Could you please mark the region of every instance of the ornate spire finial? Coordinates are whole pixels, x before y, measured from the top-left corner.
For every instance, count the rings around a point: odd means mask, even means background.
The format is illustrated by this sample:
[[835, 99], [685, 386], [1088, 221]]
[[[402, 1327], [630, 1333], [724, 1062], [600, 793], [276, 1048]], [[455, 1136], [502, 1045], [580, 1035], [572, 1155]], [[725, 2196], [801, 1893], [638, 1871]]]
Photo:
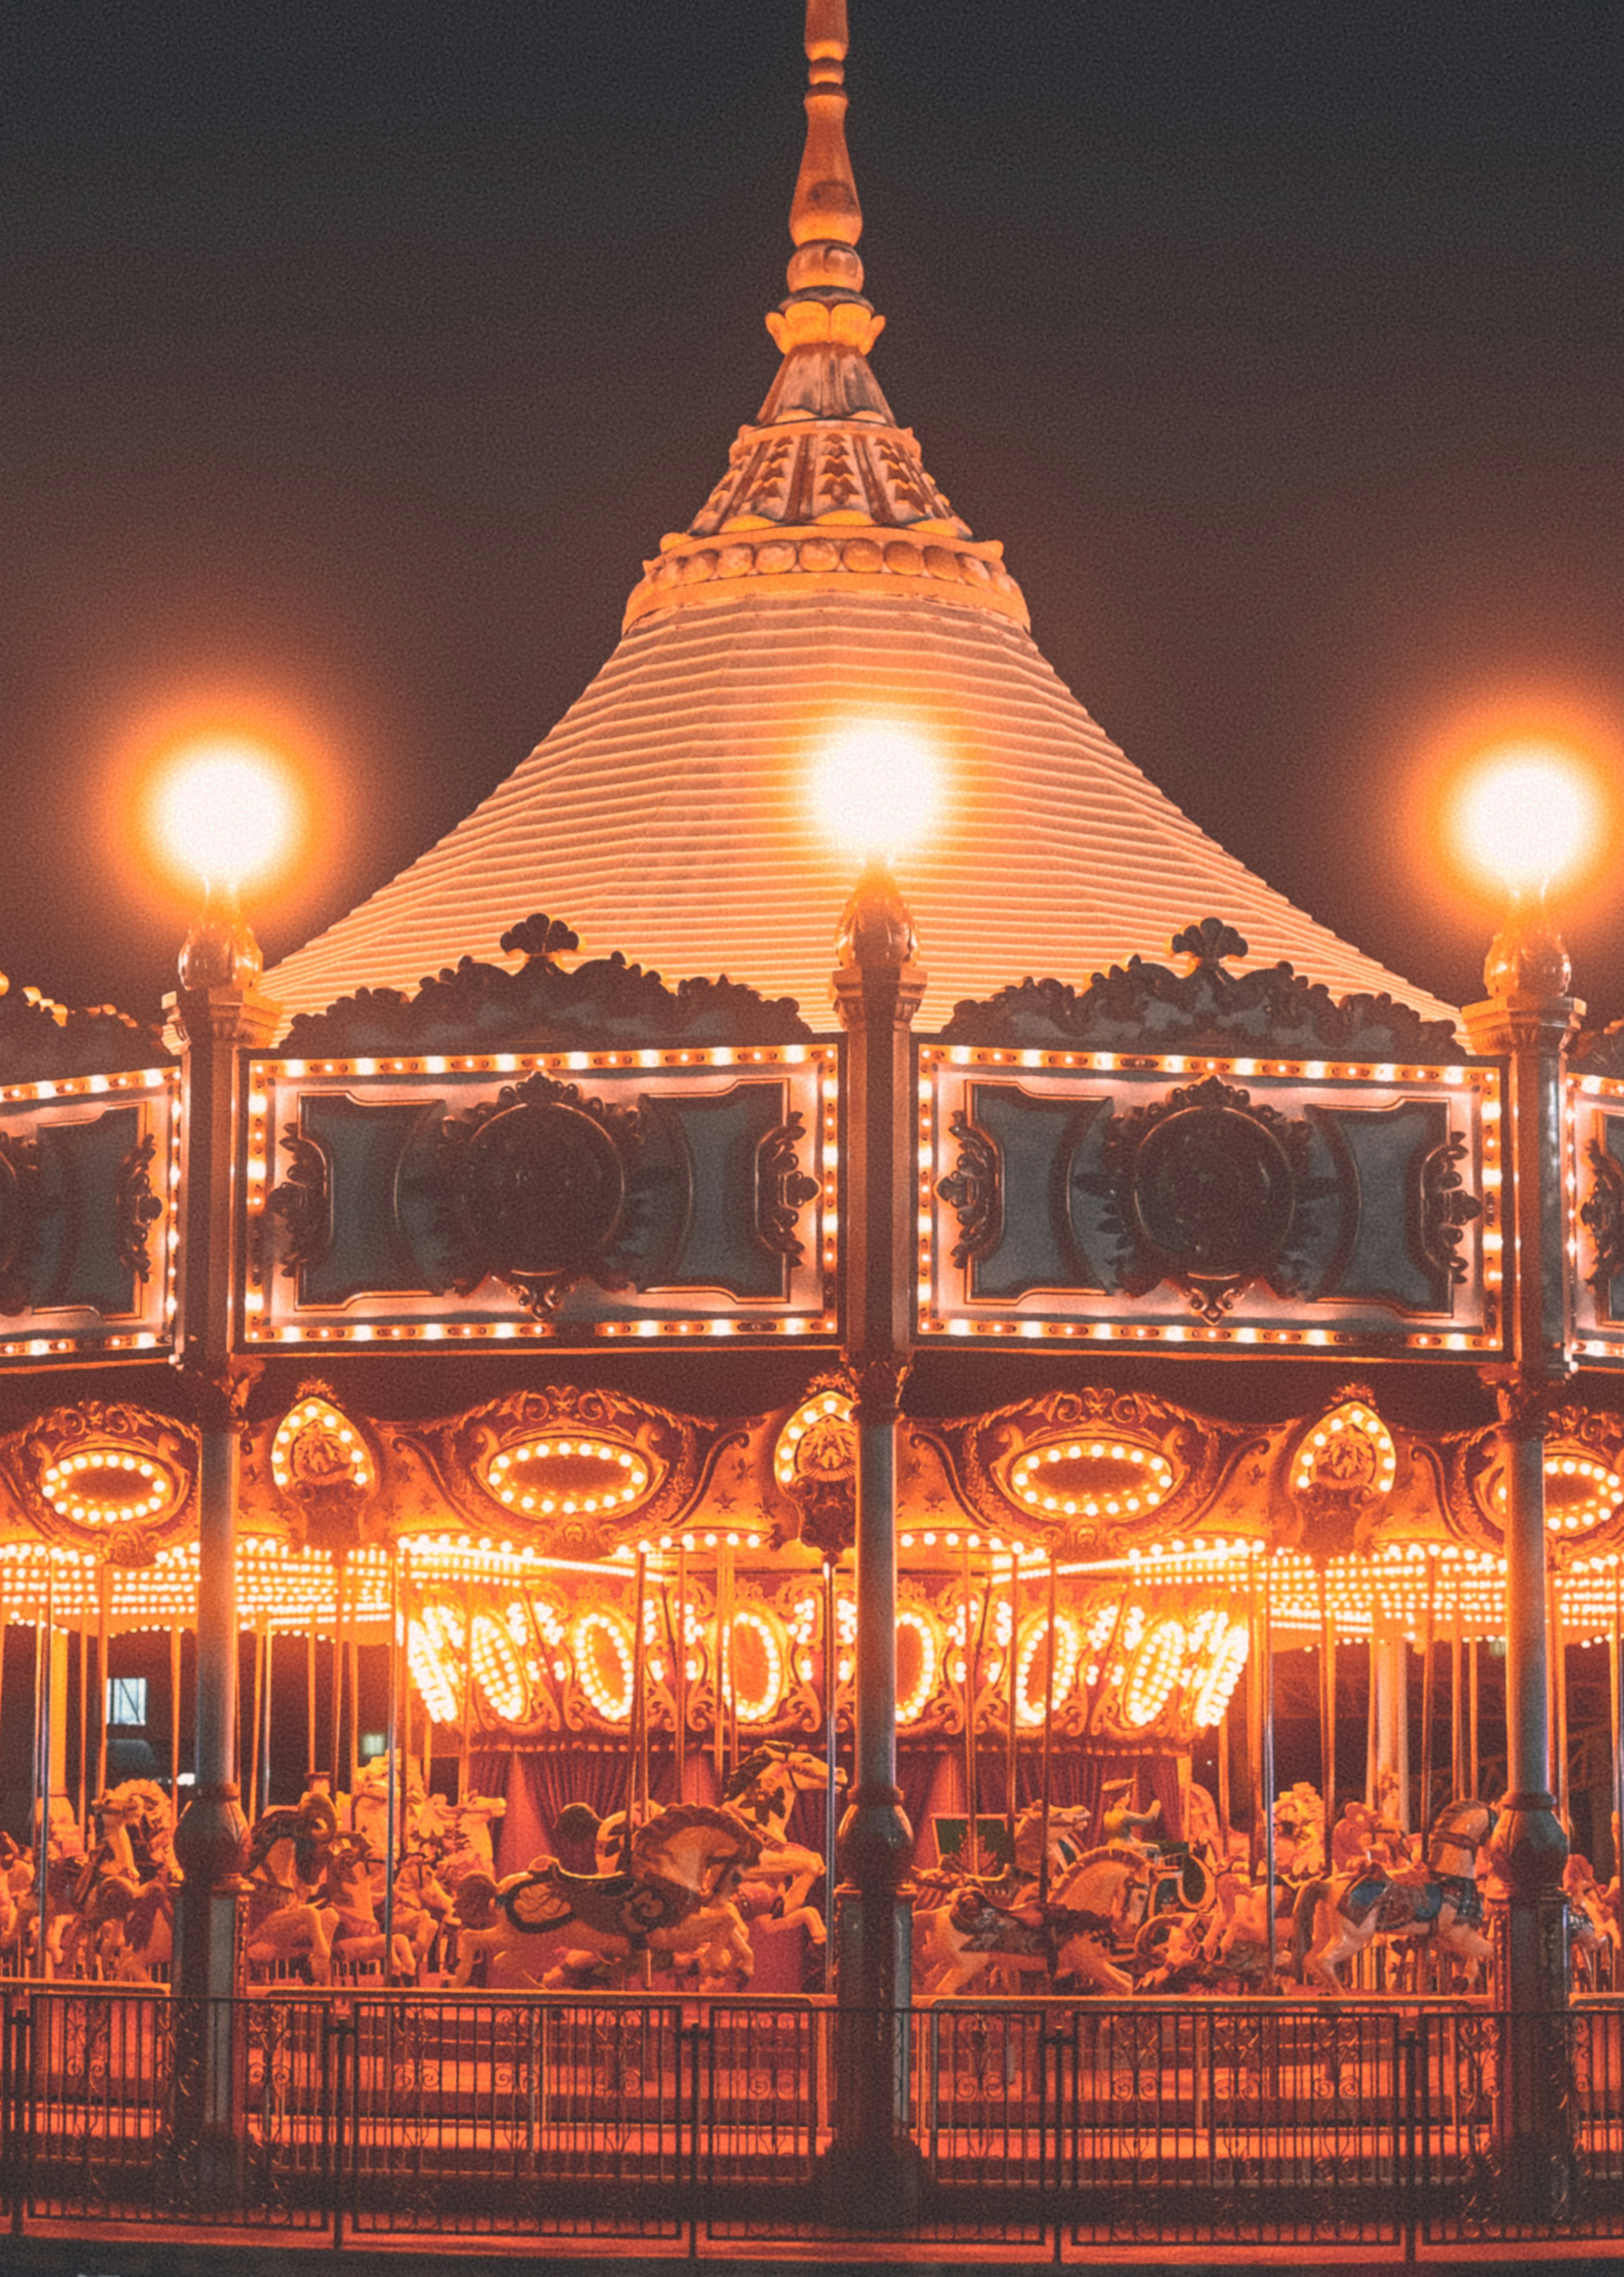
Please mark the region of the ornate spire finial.
[[884, 324], [862, 294], [864, 266], [855, 248], [862, 231], [862, 216], [845, 138], [844, 119], [849, 100], [844, 85], [844, 60], [849, 47], [845, 0], [807, 0], [804, 47], [808, 60], [807, 135], [791, 206], [790, 232], [796, 249], [788, 266], [789, 299], [766, 320], [782, 353], [813, 339], [834, 339], [866, 353]]

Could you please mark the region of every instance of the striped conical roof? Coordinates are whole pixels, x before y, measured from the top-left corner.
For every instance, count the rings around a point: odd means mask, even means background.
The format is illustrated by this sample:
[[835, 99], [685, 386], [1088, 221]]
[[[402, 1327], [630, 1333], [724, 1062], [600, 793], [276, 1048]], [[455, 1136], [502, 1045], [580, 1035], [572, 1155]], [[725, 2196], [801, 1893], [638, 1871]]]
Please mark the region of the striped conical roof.
[[1156, 956], [1189, 921], [1216, 914], [1240, 930], [1259, 962], [1287, 961], [1338, 993], [1390, 992], [1434, 1017], [1448, 1012], [1297, 910], [1189, 820], [1115, 746], [1041, 655], [997, 543], [977, 542], [926, 470], [912, 431], [899, 428], [866, 360], [882, 323], [861, 293], [860, 217], [844, 143], [844, 0], [808, 0], [809, 135], [791, 218], [790, 294], [768, 321], [785, 359], [758, 420], [740, 431], [725, 473], [687, 529], [665, 539], [631, 596], [621, 644], [581, 698], [494, 794], [419, 860], [267, 976], [287, 1014], [317, 1009], [363, 986], [407, 988], [466, 956], [501, 963], [500, 935], [532, 910], [566, 919], [591, 956], [618, 949], [667, 979], [719, 974], [797, 1001], [813, 1026], [829, 1026], [834, 931], [854, 879], [853, 859], [827, 835], [809, 792], [817, 758], [839, 729], [878, 720], [912, 727], [939, 754], [944, 796], [932, 835], [897, 865], [930, 979], [919, 1025], [942, 1025], [955, 1005], [1032, 975], [1078, 983], [1134, 953]]

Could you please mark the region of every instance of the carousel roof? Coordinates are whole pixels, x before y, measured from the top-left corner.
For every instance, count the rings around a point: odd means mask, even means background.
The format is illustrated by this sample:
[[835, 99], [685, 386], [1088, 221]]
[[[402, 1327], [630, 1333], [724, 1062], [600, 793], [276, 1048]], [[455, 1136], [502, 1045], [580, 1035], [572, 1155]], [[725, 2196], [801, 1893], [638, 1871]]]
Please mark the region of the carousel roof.
[[289, 1014], [316, 1010], [360, 987], [404, 987], [467, 956], [501, 963], [500, 935], [534, 909], [562, 915], [593, 956], [621, 949], [671, 978], [718, 973], [798, 1001], [815, 1027], [827, 1024], [833, 933], [853, 872], [814, 818], [808, 783], [817, 753], [842, 727], [880, 720], [921, 731], [941, 758], [944, 813], [934, 838], [900, 870], [931, 978], [920, 1024], [940, 1026], [958, 1000], [985, 997], [1025, 973], [1075, 980], [1135, 952], [1155, 952], [1188, 921], [1216, 912], [1243, 931], [1260, 960], [1287, 960], [1336, 991], [1394, 993], [1434, 1016], [1447, 1011], [1300, 911], [1191, 822], [1119, 750], [1049, 666], [1029, 635], [1025, 605], [995, 542], [976, 541], [926, 470], [912, 431], [898, 426], [867, 362], [882, 322], [862, 294], [861, 217], [843, 138], [844, 0], [809, 0], [808, 141], [792, 208], [789, 297], [767, 320], [784, 362], [757, 420], [741, 430], [725, 473], [686, 531], [667, 537], [630, 598], [621, 643], [577, 703], [493, 795], [414, 864], [276, 969], [267, 985]]

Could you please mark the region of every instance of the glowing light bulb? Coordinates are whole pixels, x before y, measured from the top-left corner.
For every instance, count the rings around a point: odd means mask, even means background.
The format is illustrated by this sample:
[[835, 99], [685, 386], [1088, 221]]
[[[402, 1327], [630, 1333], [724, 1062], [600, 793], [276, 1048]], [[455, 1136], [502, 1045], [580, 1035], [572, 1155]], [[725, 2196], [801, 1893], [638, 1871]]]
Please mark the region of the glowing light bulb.
[[1490, 880], [1513, 894], [1536, 894], [1576, 868], [1602, 832], [1601, 802], [1593, 777], [1582, 761], [1560, 745], [1530, 739], [1506, 745], [1486, 755], [1468, 775], [1456, 798], [1455, 825], [1462, 849], [1471, 864]]
[[269, 745], [248, 735], [221, 735], [196, 737], [174, 750], [152, 794], [152, 820], [155, 834], [164, 850], [209, 887], [235, 891], [246, 880], [265, 873], [286, 854], [294, 834], [295, 805], [286, 771]]
[[813, 772], [813, 797], [822, 827], [840, 845], [863, 858], [888, 861], [924, 837], [935, 819], [940, 802], [940, 765], [938, 756], [919, 733], [899, 724], [879, 721], [848, 725], [828, 742]]

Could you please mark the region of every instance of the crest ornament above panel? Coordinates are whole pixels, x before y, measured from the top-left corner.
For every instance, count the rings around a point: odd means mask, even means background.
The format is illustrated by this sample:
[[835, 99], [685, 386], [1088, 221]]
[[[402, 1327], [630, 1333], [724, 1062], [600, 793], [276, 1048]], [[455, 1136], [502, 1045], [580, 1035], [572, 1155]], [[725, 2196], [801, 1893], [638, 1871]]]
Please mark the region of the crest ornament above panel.
[[1170, 952], [1193, 960], [1183, 972], [1135, 957], [1094, 978], [1080, 990], [1053, 979], [1027, 979], [982, 1001], [966, 1000], [957, 1006], [941, 1040], [952, 1044], [1071, 1047], [1113, 1051], [1154, 1050], [1224, 1055], [1241, 1052], [1283, 1056], [1437, 1064], [1458, 1062], [1466, 1055], [1451, 1022], [1426, 1018], [1385, 994], [1356, 994], [1338, 1000], [1285, 963], [1234, 975], [1224, 968], [1247, 953], [1247, 943], [1233, 928], [1209, 916], [1175, 934]]
[[516, 971], [469, 957], [423, 980], [414, 996], [391, 988], [362, 988], [317, 1014], [301, 1014], [291, 1024], [282, 1050], [306, 1058], [564, 1048], [574, 1043], [757, 1044], [809, 1040], [812, 1034], [792, 999], [769, 999], [724, 977], [684, 979], [675, 988], [618, 952], [566, 969], [559, 960], [578, 950], [578, 937], [563, 921], [538, 913], [502, 935], [500, 948], [524, 960]]

